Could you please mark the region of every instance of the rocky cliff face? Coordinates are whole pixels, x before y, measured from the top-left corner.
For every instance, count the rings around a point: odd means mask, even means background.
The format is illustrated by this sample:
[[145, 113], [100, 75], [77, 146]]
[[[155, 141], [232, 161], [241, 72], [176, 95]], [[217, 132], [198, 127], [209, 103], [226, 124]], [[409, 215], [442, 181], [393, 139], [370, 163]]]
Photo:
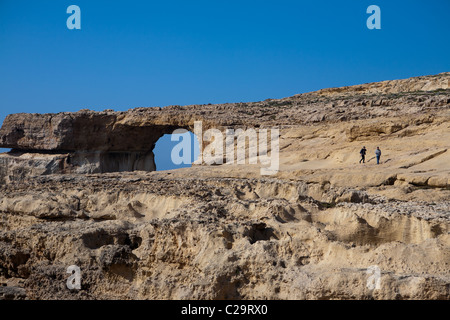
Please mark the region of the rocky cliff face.
[[[0, 297], [18, 299], [389, 299], [449, 299], [450, 295], [450, 200], [450, 105], [449, 72], [439, 75], [321, 90], [278, 100], [217, 105], [173, 106], [162, 108], [142, 108], [121, 112], [106, 111], [51, 114], [14, 114], [7, 117], [0, 131], [0, 147], [13, 148], [12, 152], [0, 155]], [[155, 172], [153, 148], [159, 137], [178, 128], [193, 130], [194, 121], [203, 121], [203, 128], [235, 129], [252, 127], [280, 129], [280, 167], [277, 175], [262, 177], [259, 164], [203, 166], [160, 172]], [[81, 268], [81, 290], [66, 288], [67, 268], [75, 264]], [[369, 149], [365, 164], [359, 164], [359, 150], [364, 145]], [[382, 163], [376, 165], [373, 152], [378, 145], [382, 150]], [[379, 270], [378, 285], [372, 287], [373, 273]]]
[[[155, 171], [153, 149], [160, 136], [171, 133], [176, 129], [187, 129], [193, 131], [194, 121], [202, 121], [204, 131], [210, 128], [229, 129], [252, 127], [273, 127], [310, 126], [316, 123], [337, 123], [383, 117], [388, 119], [427, 114], [432, 115], [445, 109], [449, 102], [448, 91], [449, 73], [444, 73], [439, 75], [402, 80], [397, 80], [340, 88], [326, 89], [278, 100], [268, 99], [262, 102], [213, 105], [170, 106], [163, 108], [138, 108], [123, 112], [106, 111], [97, 113], [85, 109], [75, 113], [43, 114], [11, 114], [5, 120], [0, 130], [0, 148], [10, 148], [15, 150], [10, 156], [3, 155], [2, 160], [6, 167], [15, 166], [25, 158], [37, 159], [45, 169], [40, 173], [96, 173], [122, 171]], [[381, 133], [394, 133], [410, 123], [402, 124], [397, 120], [384, 125], [372, 124], [370, 128], [349, 128], [349, 139], [354, 139], [363, 135], [377, 135]], [[3, 179], [15, 180], [15, 174], [4, 172]], [[30, 154], [24, 157], [24, 153]]]

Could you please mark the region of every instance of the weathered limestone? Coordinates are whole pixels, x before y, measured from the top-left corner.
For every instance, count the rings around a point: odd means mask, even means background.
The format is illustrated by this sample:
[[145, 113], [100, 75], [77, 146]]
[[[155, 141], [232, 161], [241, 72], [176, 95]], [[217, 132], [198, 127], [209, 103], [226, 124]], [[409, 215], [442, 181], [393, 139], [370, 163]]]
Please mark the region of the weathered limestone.
[[28, 173], [40, 174], [63, 173], [90, 173], [132, 171], [138, 170], [147, 171], [155, 170], [154, 156], [152, 150], [157, 140], [165, 133], [171, 133], [174, 127], [170, 125], [135, 126], [124, 126], [119, 123], [117, 113], [107, 113], [80, 112], [73, 114], [46, 114], [42, 115], [20, 114], [11, 115], [6, 118], [2, 128], [0, 141], [4, 147], [13, 149], [11, 153], [1, 155], [0, 160], [8, 170], [0, 175], [15, 177], [22, 163], [25, 170], [19, 175], [27, 175], [27, 167], [36, 167]]
[[[176, 128], [193, 129], [194, 121], [202, 121], [204, 131], [209, 128], [284, 127], [296, 125], [310, 125], [326, 122], [332, 123], [360, 119], [369, 119], [382, 117], [395, 119], [385, 123], [365, 123], [361, 128], [357, 125], [347, 129], [348, 141], [360, 140], [372, 136], [377, 137], [383, 134], [392, 134], [410, 126], [433, 122], [437, 113], [448, 109], [450, 94], [448, 90], [449, 73], [443, 73], [438, 75], [391, 81], [340, 88], [331, 88], [278, 100], [268, 99], [262, 102], [246, 103], [233, 103], [217, 105], [170, 106], [163, 108], [139, 108], [123, 112], [106, 111], [98, 112], [83, 110], [73, 113], [43, 114], [10, 114], [5, 120], [0, 130], [0, 148], [9, 148], [25, 152], [30, 151], [43, 154], [68, 154], [70, 158], [79, 159], [70, 166], [66, 166], [63, 172], [106, 172], [115, 171], [154, 170], [155, 165], [150, 163], [152, 157], [151, 153], [157, 140], [163, 135], [172, 133]], [[119, 156], [127, 160], [118, 165], [108, 162]], [[400, 118], [412, 116], [414, 120], [405, 121]], [[136, 159], [145, 156], [145, 160]]]
[[[193, 169], [199, 178], [174, 177], [162, 172], [116, 173], [87, 175], [55, 175], [30, 179], [25, 183], [11, 183], [0, 189], [0, 280], [5, 292], [15, 299], [185, 299], [449, 299], [448, 285], [450, 281], [448, 266], [450, 262], [449, 202], [429, 203], [421, 201], [394, 201], [364, 192], [345, 189], [331, 189], [314, 183], [274, 179], [204, 178], [200, 172], [209, 168], [181, 168], [185, 175]], [[65, 286], [67, 267], [74, 264], [82, 268], [82, 290], [68, 290]], [[369, 266], [374, 265], [381, 269], [380, 288], [376, 290], [367, 287]], [[327, 198], [344, 200], [349, 193], [358, 195], [336, 205], [322, 202]]]
[[[343, 88], [332, 88], [278, 100], [235, 104], [135, 109], [124, 112], [82, 112], [39, 115], [16, 114], [8, 116], [0, 130], [0, 147], [13, 148], [9, 154], [0, 154], [0, 299], [352, 299], [450, 299], [450, 166], [450, 92], [447, 88], [450, 73]], [[280, 131], [280, 169], [274, 176], [261, 177], [259, 164], [203, 166], [155, 172], [153, 147], [159, 137], [178, 128], [191, 129], [195, 120], [203, 120], [203, 129], [216, 128], [279, 127]], [[67, 268], [72, 265], [80, 266], [82, 287], [79, 291], [66, 288]], [[371, 266], [380, 269], [380, 287], [374, 289], [367, 285]], [[368, 151], [365, 164], [359, 163], [359, 151], [364, 144]], [[378, 145], [382, 149], [381, 163], [377, 166], [373, 152]]]

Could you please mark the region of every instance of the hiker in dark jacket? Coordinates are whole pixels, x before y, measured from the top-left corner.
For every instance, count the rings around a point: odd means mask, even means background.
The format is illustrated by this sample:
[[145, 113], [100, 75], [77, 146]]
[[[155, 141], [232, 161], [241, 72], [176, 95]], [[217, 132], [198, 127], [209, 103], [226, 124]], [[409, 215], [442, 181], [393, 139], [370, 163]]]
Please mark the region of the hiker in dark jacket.
[[360, 151], [361, 158], [359, 162], [360, 164], [362, 160], [363, 163], [365, 163], [365, 159], [366, 151], [365, 145]]
[[380, 159], [381, 155], [381, 151], [378, 146], [375, 152], [376, 158], [377, 160], [377, 164], [379, 164]]

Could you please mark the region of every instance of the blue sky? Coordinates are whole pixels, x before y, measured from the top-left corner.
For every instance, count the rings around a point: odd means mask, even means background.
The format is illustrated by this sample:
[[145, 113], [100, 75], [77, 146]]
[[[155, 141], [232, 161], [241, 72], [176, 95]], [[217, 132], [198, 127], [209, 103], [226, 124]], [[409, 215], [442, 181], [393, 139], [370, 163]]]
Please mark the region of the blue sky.
[[[448, 19], [450, 4], [448, 0], [409, 1], [353, 0], [327, 1], [212, 1], [134, 1], [38, 0], [34, 1], [12, 0], [0, 0], [0, 123], [8, 113], [22, 112], [41, 113], [79, 110], [85, 108], [96, 110], [112, 109], [125, 110], [136, 107], [258, 101], [270, 98], [281, 98], [322, 88], [349, 85], [450, 71], [450, 26]], [[370, 30], [366, 27], [367, 7], [373, 3], [381, 8], [381, 30]], [[70, 30], [66, 27], [67, 7], [74, 4], [81, 8], [81, 30]], [[163, 148], [169, 149], [165, 141]]]

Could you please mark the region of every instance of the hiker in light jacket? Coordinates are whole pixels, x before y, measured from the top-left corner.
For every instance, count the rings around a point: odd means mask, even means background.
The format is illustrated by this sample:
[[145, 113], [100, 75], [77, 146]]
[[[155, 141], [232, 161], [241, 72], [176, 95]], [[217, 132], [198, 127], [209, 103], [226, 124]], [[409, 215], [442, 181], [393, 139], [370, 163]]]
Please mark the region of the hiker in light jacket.
[[377, 164], [379, 164], [380, 159], [381, 155], [381, 151], [378, 146], [375, 152], [376, 158], [377, 160]]

